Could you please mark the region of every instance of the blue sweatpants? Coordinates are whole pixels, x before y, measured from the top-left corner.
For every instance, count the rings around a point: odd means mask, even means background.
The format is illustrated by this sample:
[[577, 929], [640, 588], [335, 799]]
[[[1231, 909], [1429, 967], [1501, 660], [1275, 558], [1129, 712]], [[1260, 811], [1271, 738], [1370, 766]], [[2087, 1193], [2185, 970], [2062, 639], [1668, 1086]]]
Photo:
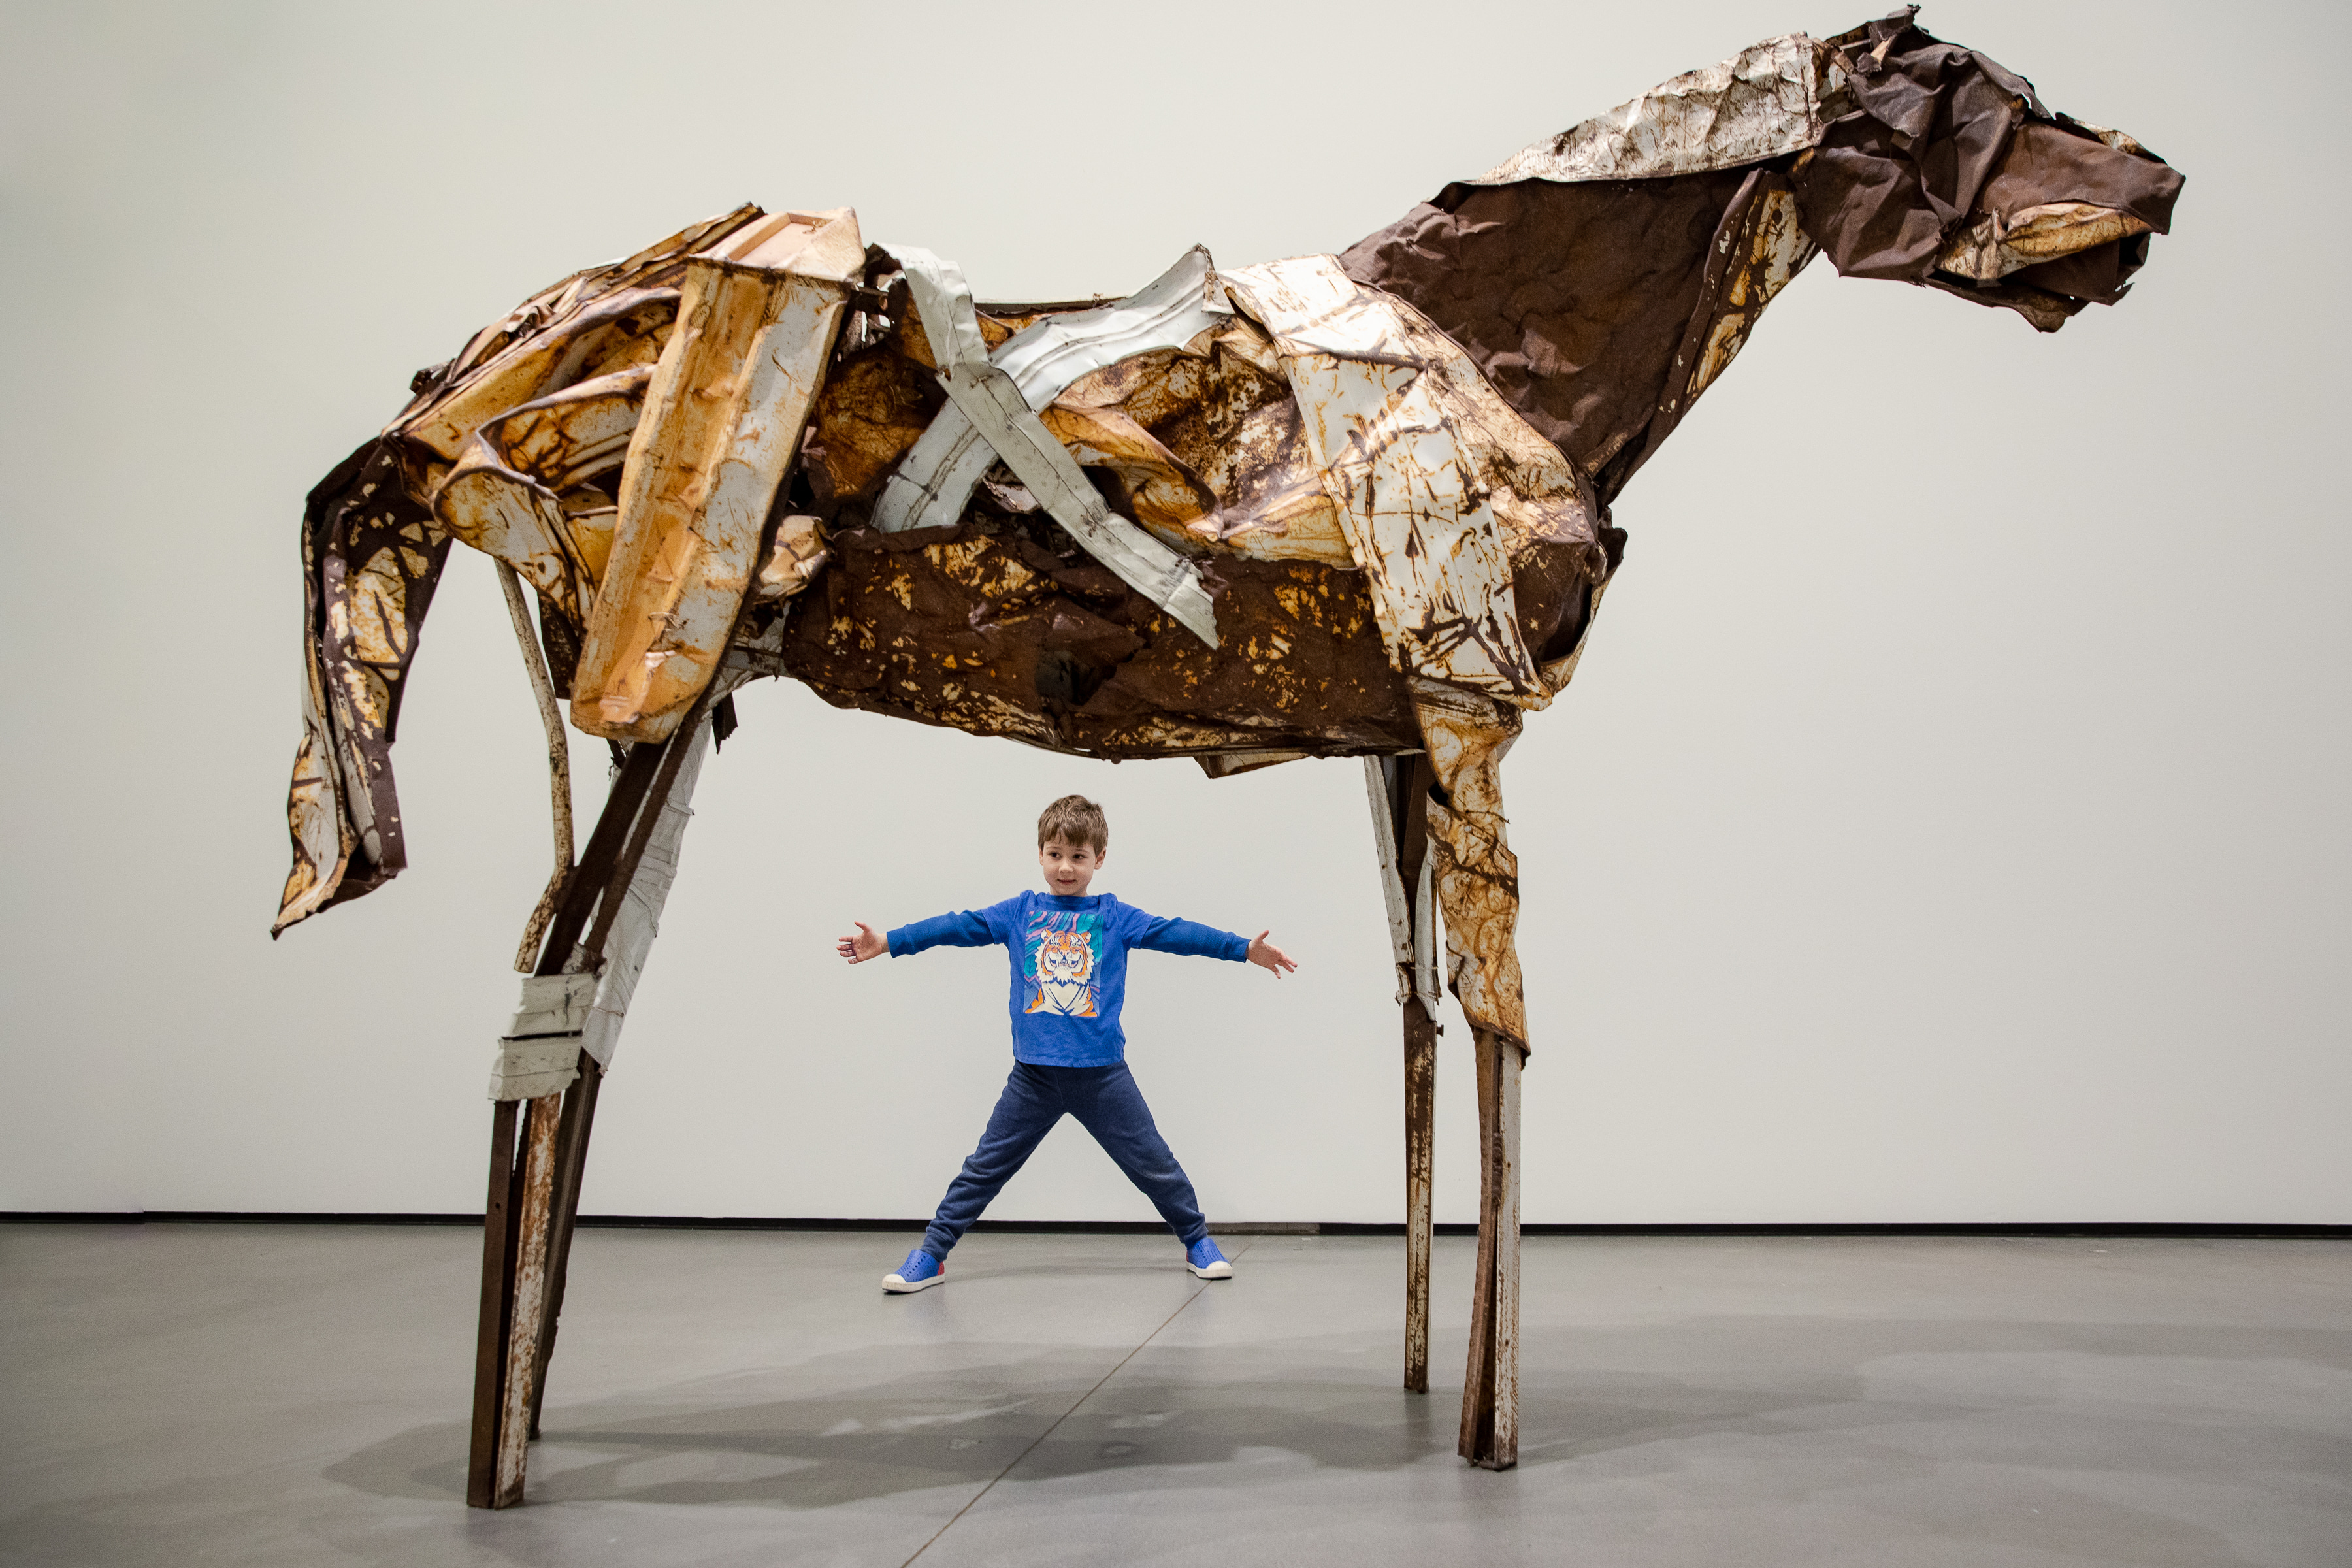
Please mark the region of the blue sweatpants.
[[1209, 1231], [1192, 1184], [1157, 1128], [1131, 1073], [1124, 1062], [1105, 1067], [1055, 1067], [1016, 1062], [980, 1142], [944, 1196], [923, 1241], [923, 1250], [942, 1260], [1064, 1114], [1073, 1115], [1145, 1195], [1188, 1249]]

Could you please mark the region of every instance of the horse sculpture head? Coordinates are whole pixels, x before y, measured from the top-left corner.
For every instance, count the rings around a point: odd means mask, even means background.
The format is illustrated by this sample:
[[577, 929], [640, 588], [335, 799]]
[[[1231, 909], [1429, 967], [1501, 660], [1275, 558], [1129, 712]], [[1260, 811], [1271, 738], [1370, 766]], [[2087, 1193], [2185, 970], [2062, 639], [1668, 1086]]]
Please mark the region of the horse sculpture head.
[[1526, 149], [1477, 180], [1458, 182], [1342, 255], [1351, 276], [1407, 299], [1464, 345], [1507, 401], [1590, 474], [1605, 508], [1738, 352], [1765, 305], [1818, 254], [1845, 276], [1905, 281], [2014, 312], [2050, 332], [2091, 303], [2116, 303], [2147, 255], [2148, 236], [2167, 232], [2182, 177], [2128, 135], [2048, 110], [2027, 80], [1980, 54], [1928, 36], [1911, 6], [1829, 40], [1794, 35], [1768, 40]]

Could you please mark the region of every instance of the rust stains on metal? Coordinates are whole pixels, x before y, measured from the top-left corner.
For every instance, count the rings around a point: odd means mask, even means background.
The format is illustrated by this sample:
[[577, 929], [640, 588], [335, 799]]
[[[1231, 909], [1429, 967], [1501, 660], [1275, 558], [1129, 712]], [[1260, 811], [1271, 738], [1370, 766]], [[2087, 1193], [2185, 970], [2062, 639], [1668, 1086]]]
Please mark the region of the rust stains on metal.
[[[1549, 700], [1538, 652], [1558, 626], [1570, 595], [1607, 573], [1590, 494], [1566, 459], [1496, 395], [1460, 348], [1407, 304], [1351, 280], [1330, 258], [1308, 258], [1233, 273], [1227, 287], [1271, 335], [1303, 415], [1306, 438], [1356, 563], [1365, 571], [1391, 660], [1401, 670], [1538, 708]], [[1519, 604], [1520, 584], [1541, 590], [1539, 605]], [[1522, 574], [1519, 559], [1531, 553], [1549, 557]]]
[[1233, 635], [1211, 650], [1122, 580], [1093, 562], [1047, 517], [1006, 510], [984, 490], [958, 529], [889, 535], [857, 527], [833, 536], [834, 562], [790, 612], [779, 667], [831, 702], [1087, 754], [1125, 757], [1278, 748], [1323, 754], [1393, 749], [1415, 743], [1402, 681], [1388, 668], [1360, 574], [1315, 563], [1217, 560], [1208, 566], [1215, 603], [1236, 616]]
[[1617, 108], [1525, 149], [1474, 183], [1501, 185], [1532, 178], [1560, 181], [1654, 179], [1750, 164], [1800, 151], [1818, 142], [1822, 129], [1820, 46], [1801, 33], [1759, 42], [1723, 63], [1683, 74]]
[[1428, 808], [1428, 833], [1435, 852], [1434, 883], [1444, 918], [1449, 984], [1472, 1025], [1507, 1041], [1522, 1054], [1528, 1049], [1521, 970], [1514, 942], [1518, 900], [1517, 863], [1507, 844], [1499, 770], [1522, 725], [1519, 710], [1454, 686], [1420, 679], [1412, 681], [1413, 706], [1437, 783]]
[[683, 329], [672, 337], [656, 366], [623, 476], [610, 569], [611, 589], [597, 595], [572, 686], [572, 722], [586, 732], [614, 740], [665, 740], [716, 673], [747, 593], [769, 511], [813, 407], [864, 249], [852, 213], [782, 216], [748, 229], [742, 244], [688, 261], [679, 310]]

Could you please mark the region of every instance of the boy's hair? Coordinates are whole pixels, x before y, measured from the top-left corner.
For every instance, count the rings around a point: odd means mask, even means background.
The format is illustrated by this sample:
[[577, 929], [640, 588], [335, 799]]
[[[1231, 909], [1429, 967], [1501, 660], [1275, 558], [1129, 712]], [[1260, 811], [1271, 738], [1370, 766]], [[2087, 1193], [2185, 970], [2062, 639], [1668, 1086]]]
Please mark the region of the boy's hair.
[[1107, 851], [1108, 837], [1107, 816], [1097, 804], [1081, 795], [1072, 795], [1059, 798], [1047, 806], [1038, 820], [1037, 841], [1041, 849], [1055, 839], [1091, 848], [1098, 856]]

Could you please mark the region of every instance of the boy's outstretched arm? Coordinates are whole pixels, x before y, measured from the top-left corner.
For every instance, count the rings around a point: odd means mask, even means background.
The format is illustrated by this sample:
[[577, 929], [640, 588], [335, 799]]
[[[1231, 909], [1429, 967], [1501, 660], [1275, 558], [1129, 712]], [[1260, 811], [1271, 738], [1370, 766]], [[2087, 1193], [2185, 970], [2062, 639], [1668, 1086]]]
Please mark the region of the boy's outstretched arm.
[[1250, 942], [1246, 957], [1248, 963], [1268, 969], [1278, 979], [1286, 972], [1295, 971], [1297, 963], [1285, 952], [1266, 941], [1270, 931], [1263, 931]]
[[858, 934], [839, 939], [836, 945], [839, 954], [853, 964], [887, 955], [906, 956], [940, 945], [986, 946], [1004, 939], [991, 927], [991, 917], [1001, 916], [1018, 900], [1010, 900], [983, 911], [964, 911], [929, 918], [882, 934], [861, 921], [854, 921]]

